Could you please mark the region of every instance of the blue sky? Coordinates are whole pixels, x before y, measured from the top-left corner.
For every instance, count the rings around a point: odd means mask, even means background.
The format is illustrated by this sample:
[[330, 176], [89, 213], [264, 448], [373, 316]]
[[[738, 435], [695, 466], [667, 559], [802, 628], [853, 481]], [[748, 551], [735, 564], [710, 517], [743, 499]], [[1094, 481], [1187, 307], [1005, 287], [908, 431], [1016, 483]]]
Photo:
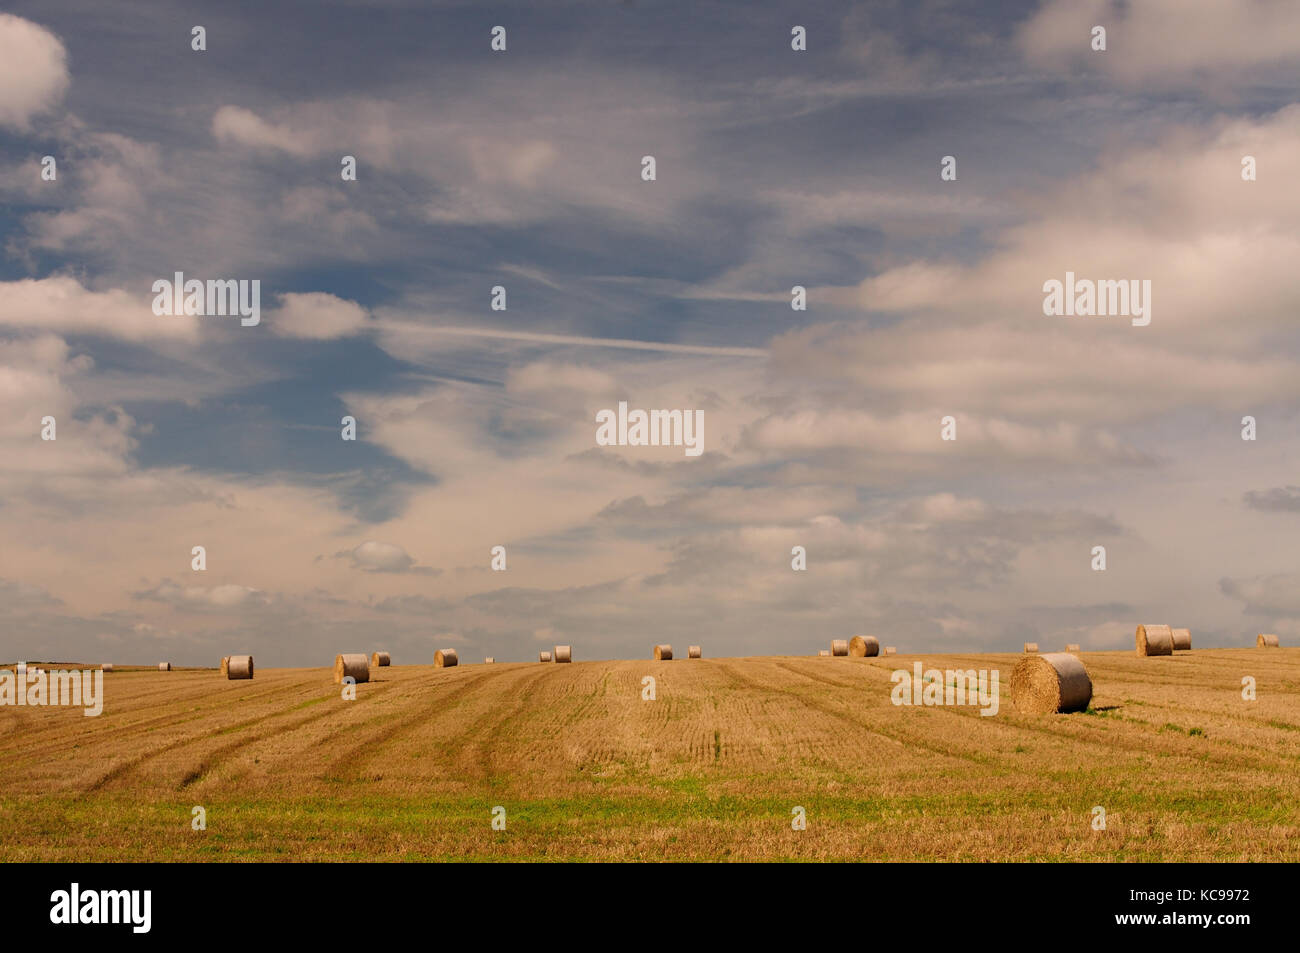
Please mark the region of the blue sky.
[[[1295, 534], [1296, 344], [1300, 10], [1273, 1], [758, 4], [667, 2], [179, 4], [14, 2], [0, 21], [0, 456], [0, 619], [6, 656], [205, 664], [247, 650], [264, 665], [325, 665], [335, 652], [389, 648], [398, 661], [426, 661], [445, 643], [469, 658], [525, 659], [559, 641], [583, 657], [644, 656], [655, 641], [699, 642], [715, 654], [804, 653], [860, 631], [912, 650], [1011, 649], [1024, 640], [1126, 648], [1138, 621], [1186, 624], [1203, 643], [1247, 644], [1259, 630], [1300, 636]], [[174, 274], [262, 281], [263, 323], [152, 315], [150, 286]], [[1151, 279], [1153, 322], [1044, 316], [1042, 284], [1069, 271], [1099, 279]], [[703, 410], [706, 452], [595, 445], [595, 413], [618, 405]], [[938, 439], [943, 415], [958, 419], [958, 440]], [[341, 156], [357, 157], [358, 181], [340, 179]], [[507, 27], [507, 52], [488, 49], [495, 24]], [[790, 50], [792, 26], [807, 27], [808, 51]], [[57, 157], [58, 180], [41, 181], [41, 156]], [[1245, 414], [1258, 418], [1259, 440], [1239, 439]], [[358, 441], [340, 440], [342, 416], [358, 419]], [[940, 181], [942, 156], [957, 157], [957, 181]], [[808, 310], [790, 310], [794, 284], [808, 288]], [[207, 571], [190, 570], [192, 546], [207, 547]], [[1107, 546], [1108, 570], [1091, 570], [1092, 546]], [[488, 308], [495, 285], [508, 289], [508, 311]], [[507, 547], [507, 571], [488, 568], [494, 545]], [[641, 156], [656, 156], [657, 180], [641, 181]], [[808, 571], [791, 570], [791, 547], [807, 548]], [[1107, 27], [1107, 51], [1090, 49], [1092, 26]], [[58, 419], [58, 440], [39, 439], [44, 415]], [[192, 25], [207, 28], [207, 50], [190, 49]], [[1240, 178], [1244, 155], [1258, 158], [1258, 180]]]

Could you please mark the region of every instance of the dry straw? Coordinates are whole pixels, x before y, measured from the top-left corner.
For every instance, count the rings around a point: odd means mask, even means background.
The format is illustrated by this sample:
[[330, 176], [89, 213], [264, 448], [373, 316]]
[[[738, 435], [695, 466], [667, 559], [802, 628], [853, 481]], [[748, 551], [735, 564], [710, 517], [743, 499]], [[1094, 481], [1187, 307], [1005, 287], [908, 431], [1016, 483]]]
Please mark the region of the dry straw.
[[171, 671], [171, 663], [167, 662], [160, 662], [158, 665], [158, 671]]
[[357, 684], [369, 682], [369, 664], [367, 656], [362, 653], [337, 654], [334, 665], [334, 683], [341, 683], [345, 677], [352, 677]]
[[849, 655], [853, 657], [871, 657], [878, 656], [880, 652], [880, 644], [876, 637], [869, 635], [865, 636], [854, 636], [849, 643]]
[[1258, 634], [1256, 644], [1258, 648], [1275, 647], [1279, 647], [1279, 637], [1275, 634]]
[[1073, 643], [1068, 643], [1065, 648], [1065, 652], [1076, 652], [1080, 651], [1079, 644]]
[[220, 667], [220, 674], [225, 678], [228, 674], [229, 656], [225, 656], [221, 658]]
[[1186, 628], [1171, 629], [1172, 643], [1172, 649], [1175, 651], [1186, 651], [1191, 650], [1192, 646], [1190, 631]]
[[1163, 656], [1172, 655], [1173, 649], [1173, 637], [1171, 628], [1167, 625], [1138, 625], [1136, 632], [1136, 651], [1138, 656]]
[[434, 662], [434, 666], [437, 668], [455, 667], [458, 663], [458, 657], [455, 648], [447, 648], [435, 651]]
[[539, 652], [539, 662], [551, 662], [551, 652], [547, 650], [543, 650]]
[[229, 656], [227, 664], [227, 679], [232, 680], [252, 679], [254, 675], [254, 664], [252, 655], [240, 655], [238, 656]]
[[371, 655], [371, 665], [375, 667], [387, 667], [391, 665], [391, 658], [390, 653], [377, 651]]
[[1039, 650], [1038, 643], [1034, 642], [1024, 642], [1024, 653], [1037, 653]]
[[568, 663], [572, 661], [571, 645], [558, 645], [554, 647], [554, 660], [558, 663]]
[[1081, 660], [1069, 653], [1048, 653], [1023, 657], [1014, 667], [1011, 677], [1011, 696], [1013, 704], [1018, 711], [1035, 714], [1084, 711], [1092, 698], [1092, 683]]
[[837, 639], [831, 641], [831, 653], [833, 657], [847, 657], [849, 653], [849, 640]]
[[654, 660], [671, 660], [673, 656], [671, 645], [667, 644], [659, 644], [654, 647], [653, 656]]
[[688, 648], [688, 659], [698, 659], [702, 658], [702, 650], [700, 645], [690, 645]]

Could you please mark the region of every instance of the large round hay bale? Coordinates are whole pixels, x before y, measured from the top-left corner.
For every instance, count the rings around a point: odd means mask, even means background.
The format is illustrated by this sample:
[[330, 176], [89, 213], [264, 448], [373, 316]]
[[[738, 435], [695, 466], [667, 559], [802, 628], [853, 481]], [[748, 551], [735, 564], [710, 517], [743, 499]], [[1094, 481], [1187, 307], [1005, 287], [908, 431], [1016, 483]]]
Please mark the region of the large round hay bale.
[[228, 676], [228, 668], [230, 656], [223, 656], [220, 662], [220, 674], [224, 677]]
[[554, 647], [554, 661], [558, 663], [567, 663], [571, 662], [572, 658], [571, 646], [567, 645], [558, 645]]
[[387, 667], [391, 665], [391, 658], [390, 653], [377, 651], [372, 653], [371, 660], [371, 665], [375, 667]]
[[113, 663], [103, 663], [101, 666], [101, 670], [105, 673], [113, 673]]
[[897, 652], [897, 648], [894, 646], [884, 646], [881, 653], [883, 655], [895, 655]]
[[227, 669], [227, 679], [232, 680], [239, 680], [252, 679], [254, 675], [254, 664], [252, 655], [228, 656]]
[[688, 659], [698, 659], [702, 658], [702, 650], [700, 645], [690, 645], [688, 648]]
[[831, 655], [834, 657], [847, 657], [849, 653], [849, 644], [848, 640], [839, 639], [831, 640]]
[[1192, 648], [1190, 631], [1186, 628], [1176, 628], [1171, 630], [1172, 646], [1172, 651], [1187, 651]]
[[1263, 648], [1268, 647], [1280, 647], [1279, 637], [1275, 634], [1259, 634], [1257, 637], [1257, 647]]
[[862, 636], [853, 636], [849, 643], [849, 656], [854, 657], [871, 657], [878, 656], [880, 652], [880, 645], [878, 639], [872, 635]]
[[1038, 643], [1034, 642], [1025, 642], [1023, 651], [1026, 653], [1037, 653], [1039, 650]]
[[495, 661], [494, 657], [485, 657], [484, 664], [493, 664]]
[[1092, 696], [1092, 683], [1081, 660], [1069, 653], [1049, 653], [1038, 655], [1027, 655], [1017, 662], [1011, 676], [1011, 696], [1013, 704], [1018, 711], [1035, 714], [1082, 711], [1087, 708]]
[[539, 652], [539, 662], [547, 663], [552, 661], [552, 653], [548, 650], [543, 650]]
[[435, 652], [434, 661], [434, 666], [438, 668], [455, 667], [458, 663], [458, 657], [455, 648], [445, 648]]
[[826, 649], [818, 650], [818, 657], [830, 657], [830, 650]]
[[1073, 653], [1080, 651], [1080, 646], [1076, 643], [1068, 643], [1065, 647], [1065, 651]]
[[158, 665], [158, 671], [171, 671], [171, 663], [167, 662], [159, 662]]
[[660, 644], [655, 646], [653, 656], [655, 660], [671, 660], [673, 656], [671, 645], [667, 644]]
[[1138, 656], [1161, 656], [1172, 655], [1173, 647], [1172, 629], [1167, 625], [1138, 625], [1136, 632], [1136, 651]]
[[334, 666], [334, 683], [341, 683], [345, 677], [352, 677], [356, 683], [366, 683], [369, 679], [369, 664], [368, 657], [362, 653], [337, 654]]

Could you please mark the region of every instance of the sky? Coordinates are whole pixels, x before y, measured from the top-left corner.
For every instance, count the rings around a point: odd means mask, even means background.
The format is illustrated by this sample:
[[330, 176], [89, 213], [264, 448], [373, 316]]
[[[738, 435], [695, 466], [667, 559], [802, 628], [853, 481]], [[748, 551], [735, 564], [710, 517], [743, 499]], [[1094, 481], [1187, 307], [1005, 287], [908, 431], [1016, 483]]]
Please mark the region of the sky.
[[[429, 663], [436, 648], [518, 662], [563, 643], [580, 659], [648, 657], [655, 642], [702, 644], [708, 656], [813, 653], [833, 639], [869, 633], [905, 652], [1009, 651], [1022, 643], [1129, 649], [1137, 622], [1188, 626], [1197, 645], [1250, 645], [1259, 631], [1300, 638], [1300, 267], [1300, 6], [1288, 0], [921, 0], [819, 4], [716, 2], [364, 2], [156, 4], [131, 0], [16, 0], [0, 16], [0, 658], [202, 665], [250, 651], [262, 667], [330, 665], [336, 652], [390, 650], [396, 662]], [[703, 412], [703, 450], [598, 444], [596, 415], [625, 401], [632, 408]], [[153, 283], [174, 276], [260, 281], [262, 318], [154, 314]], [[1044, 314], [1044, 284], [1067, 276], [1151, 282], [1150, 318]], [[793, 286], [806, 288], [807, 310], [791, 308]]]

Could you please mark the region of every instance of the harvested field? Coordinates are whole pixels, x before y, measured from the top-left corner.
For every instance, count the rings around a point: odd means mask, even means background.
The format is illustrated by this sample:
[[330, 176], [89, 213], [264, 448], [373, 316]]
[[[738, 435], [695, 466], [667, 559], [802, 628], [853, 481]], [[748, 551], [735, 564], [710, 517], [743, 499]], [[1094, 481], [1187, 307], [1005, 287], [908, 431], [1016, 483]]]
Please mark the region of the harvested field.
[[[106, 684], [103, 715], [89, 719], [77, 708], [0, 708], [0, 860], [272, 860], [435, 859], [1300, 860], [1300, 648], [1276, 649], [1199, 649], [1193, 654], [1148, 660], [1126, 652], [1080, 653], [1095, 686], [1090, 711], [1071, 715], [1022, 715], [1010, 704], [1010, 673], [1023, 654], [839, 659], [832, 665], [809, 657], [711, 658], [686, 666], [651, 660], [374, 669], [354, 701], [343, 701], [328, 669], [260, 669], [253, 681], [226, 681], [214, 670], [118, 670]], [[927, 669], [999, 669], [1001, 694], [999, 713], [981, 718], [976, 707], [897, 707], [890, 703], [890, 673], [920, 660]], [[490, 810], [499, 803], [509, 810], [509, 831], [492, 832]], [[808, 830], [790, 830], [790, 807], [807, 807]], [[206, 807], [208, 830], [190, 830], [191, 806]], [[1106, 807], [1108, 830], [1091, 830], [1092, 806]], [[1256, 678], [1258, 701], [1240, 698], [1244, 675]], [[644, 675], [657, 679], [656, 701], [641, 700]]]

